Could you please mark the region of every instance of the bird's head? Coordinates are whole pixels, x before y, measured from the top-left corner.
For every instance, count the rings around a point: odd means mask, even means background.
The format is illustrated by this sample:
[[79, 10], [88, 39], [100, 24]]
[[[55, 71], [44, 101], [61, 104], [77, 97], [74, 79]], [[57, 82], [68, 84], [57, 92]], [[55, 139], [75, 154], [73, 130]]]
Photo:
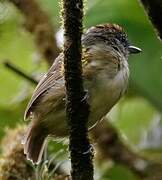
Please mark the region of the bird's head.
[[129, 54], [133, 54], [141, 52], [141, 49], [134, 46], [129, 42], [127, 35], [122, 27], [116, 24], [102, 24], [90, 28], [87, 31], [83, 36], [82, 41], [83, 47], [84, 47], [92, 52], [97, 54], [104, 55], [105, 53], [113, 55], [120, 55], [127, 58]]

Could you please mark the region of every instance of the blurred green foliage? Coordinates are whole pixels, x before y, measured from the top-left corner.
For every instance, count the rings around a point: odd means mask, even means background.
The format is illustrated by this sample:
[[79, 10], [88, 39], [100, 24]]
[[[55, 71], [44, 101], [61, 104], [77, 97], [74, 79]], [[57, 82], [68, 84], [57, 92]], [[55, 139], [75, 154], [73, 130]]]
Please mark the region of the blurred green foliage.
[[[162, 102], [162, 80], [161, 76], [162, 60], [162, 46], [160, 42], [157, 38], [152, 26], [139, 3], [137, 0], [117, 0], [113, 1], [103, 0], [87, 0], [85, 10], [84, 24], [86, 28], [101, 23], [111, 22], [120, 24], [125, 28], [133, 44], [140, 47], [143, 51], [140, 55], [130, 57], [129, 60], [131, 76], [131, 81], [128, 95], [120, 101], [110, 114], [110, 118], [123, 135], [126, 142], [133, 146], [138, 147], [142, 140], [142, 136], [148, 133], [157, 115], [161, 120]], [[25, 31], [23, 27], [23, 17], [19, 11], [11, 4], [6, 1], [0, 3], [0, 81], [1, 85], [0, 90], [0, 136], [2, 136], [4, 132], [4, 128], [8, 126], [13, 126], [17, 123], [23, 122], [23, 114], [27, 101], [30, 96], [33, 89], [33, 86], [20, 77], [6, 69], [3, 64], [4, 60], [8, 59], [29, 74], [33, 73], [37, 73], [45, 71], [46, 67], [45, 63], [39, 56], [33, 40], [33, 35]], [[57, 31], [61, 27], [60, 8], [58, 1], [54, 0], [39, 0], [42, 7], [47, 11]], [[120, 167], [114, 167], [109, 173], [103, 176], [112, 180], [116, 180], [123, 176], [127, 179], [135, 179]], [[119, 175], [123, 173], [127, 175]]]
[[110, 170], [105, 172], [102, 177], [102, 180], [120, 180], [122, 176], [123, 178], [124, 176], [124, 180], [137, 180], [137, 177], [136, 177], [131, 173], [130, 172], [128, 169], [122, 166], [118, 165], [115, 166], [110, 169]]

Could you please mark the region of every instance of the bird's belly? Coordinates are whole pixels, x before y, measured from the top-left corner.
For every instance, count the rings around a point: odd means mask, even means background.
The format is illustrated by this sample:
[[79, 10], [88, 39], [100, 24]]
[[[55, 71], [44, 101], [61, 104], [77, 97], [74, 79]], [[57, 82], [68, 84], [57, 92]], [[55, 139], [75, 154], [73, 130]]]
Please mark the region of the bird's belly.
[[[101, 120], [110, 110], [117, 102], [123, 94], [125, 92], [127, 85], [128, 77], [125, 78], [119, 74], [114, 79], [110, 79], [109, 81], [102, 80], [99, 82], [95, 82], [97, 83], [101, 83], [97, 85], [99, 86], [94, 85], [91, 89], [88, 88], [90, 108], [90, 112], [88, 124], [89, 128], [93, 126], [96, 122]], [[45, 115], [45, 118], [42, 117], [41, 119], [42, 124], [44, 121], [44, 126], [48, 125], [49, 133], [50, 134], [57, 137], [64, 137], [68, 135], [68, 129], [66, 119], [65, 106], [59, 110], [55, 111], [53, 110], [49, 112], [49, 113]]]
[[114, 78], [109, 80], [109, 81], [102, 80], [101, 81], [96, 83], [102, 83], [97, 87], [99, 88], [94, 89], [91, 96], [90, 105], [89, 126], [92, 127], [97, 121], [101, 120], [111, 109], [118, 101], [120, 98], [125, 92], [127, 87], [128, 81], [128, 74], [123, 74], [123, 72], [119, 72]]

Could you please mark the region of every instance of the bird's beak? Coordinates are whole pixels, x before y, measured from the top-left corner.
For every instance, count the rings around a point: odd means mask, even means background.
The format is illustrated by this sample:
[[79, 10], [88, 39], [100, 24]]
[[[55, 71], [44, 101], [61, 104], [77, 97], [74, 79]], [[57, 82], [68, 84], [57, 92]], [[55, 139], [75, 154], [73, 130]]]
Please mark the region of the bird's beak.
[[140, 48], [133, 46], [130, 45], [128, 48], [129, 53], [132, 54], [140, 53], [142, 50]]

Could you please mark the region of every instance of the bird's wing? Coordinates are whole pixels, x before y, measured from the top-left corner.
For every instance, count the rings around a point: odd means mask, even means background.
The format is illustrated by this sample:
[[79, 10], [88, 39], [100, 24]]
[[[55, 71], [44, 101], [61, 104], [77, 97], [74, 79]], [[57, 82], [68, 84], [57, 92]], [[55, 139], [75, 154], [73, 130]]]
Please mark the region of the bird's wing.
[[63, 78], [63, 76], [61, 72], [62, 68], [63, 54], [60, 54], [55, 60], [55, 61], [51, 67], [48, 71], [40, 81], [37, 86], [27, 107], [24, 115], [24, 119], [28, 118], [29, 115], [32, 110], [33, 110], [34, 106], [36, 103], [39, 97], [50, 88], [55, 85], [56, 82], [62, 78]]

